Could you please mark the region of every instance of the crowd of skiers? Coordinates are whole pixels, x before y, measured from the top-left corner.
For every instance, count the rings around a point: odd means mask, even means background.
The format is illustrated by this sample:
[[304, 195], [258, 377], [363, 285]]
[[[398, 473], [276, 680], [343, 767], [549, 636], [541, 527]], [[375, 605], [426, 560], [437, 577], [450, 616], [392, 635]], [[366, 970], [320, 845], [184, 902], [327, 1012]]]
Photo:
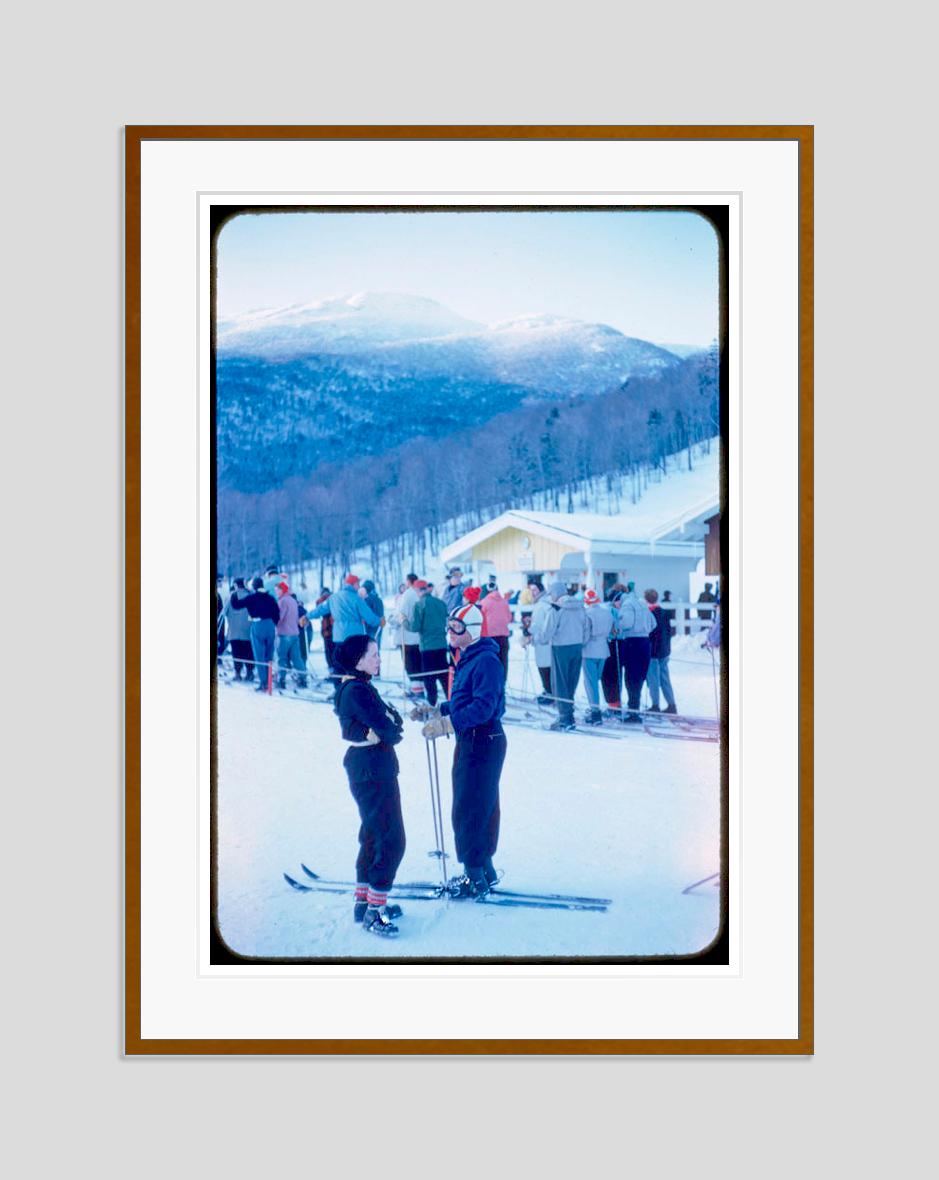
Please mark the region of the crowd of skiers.
[[[569, 587], [559, 580], [546, 586], [534, 576], [524, 590], [503, 594], [492, 576], [481, 586], [464, 579], [459, 566], [448, 571], [445, 585], [438, 588], [413, 572], [406, 575], [388, 611], [373, 581], [348, 574], [338, 592], [323, 588], [310, 606], [304, 604], [275, 565], [249, 583], [236, 577], [226, 602], [219, 584], [216, 595], [219, 657], [230, 642], [235, 679], [258, 680], [258, 692], [274, 684], [283, 689], [290, 671], [300, 688], [306, 685], [309, 634], [313, 620], [319, 620], [329, 675], [338, 682], [337, 646], [353, 635], [366, 635], [381, 649], [383, 641], [401, 650], [405, 672], [415, 693], [425, 696], [431, 707], [446, 696], [453, 661], [446, 622], [452, 611], [471, 604], [480, 611], [481, 636], [493, 639], [506, 679], [513, 608], [520, 612], [520, 645], [532, 652], [542, 686], [537, 703], [558, 708], [554, 729], [574, 729], [574, 699], [582, 675], [589, 707], [583, 719], [586, 724], [601, 724], [604, 708], [627, 724], [640, 722], [641, 693], [645, 684], [651, 699], [646, 711], [678, 714], [669, 668], [675, 611], [669, 607], [670, 594], [667, 590], [661, 603], [656, 589], [648, 589], [640, 596], [633, 582], [613, 584], [604, 600], [591, 588]], [[708, 583], [699, 599], [699, 616], [710, 623], [713, 611], [719, 627], [718, 601]]]
[[677, 706], [669, 674], [673, 612], [661, 606], [657, 590], [648, 589], [640, 599], [633, 582], [613, 584], [604, 603], [594, 589], [571, 593], [560, 580], [545, 588], [539, 580], [527, 585], [531, 603], [530, 612], [522, 605], [523, 643], [532, 648], [544, 691], [539, 703], [556, 702], [559, 717], [551, 728], [566, 730], [574, 729], [574, 698], [582, 674], [589, 707], [584, 722], [599, 725], [604, 717], [600, 702], [601, 690], [607, 710], [620, 716], [624, 723], [639, 723], [642, 686], [647, 683], [651, 700], [647, 711], [677, 714]]

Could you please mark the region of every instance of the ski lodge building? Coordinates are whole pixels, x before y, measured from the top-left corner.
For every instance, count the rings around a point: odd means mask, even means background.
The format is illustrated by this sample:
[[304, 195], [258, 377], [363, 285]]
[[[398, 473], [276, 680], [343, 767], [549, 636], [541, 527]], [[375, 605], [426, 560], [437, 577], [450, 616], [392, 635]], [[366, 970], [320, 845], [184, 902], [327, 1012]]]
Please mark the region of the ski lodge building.
[[461, 537], [441, 551], [440, 557], [447, 566], [458, 564], [479, 582], [494, 573], [502, 590], [522, 589], [531, 577], [539, 574], [545, 585], [556, 577], [563, 582], [591, 587], [604, 596], [613, 583], [633, 580], [640, 592], [646, 588], [669, 589], [678, 600], [697, 594], [707, 574], [715, 580], [720, 576], [720, 497], [716, 485], [713, 492], [675, 512], [674, 502], [663, 501], [660, 509], [644, 500], [616, 516], [554, 512], [511, 510]]

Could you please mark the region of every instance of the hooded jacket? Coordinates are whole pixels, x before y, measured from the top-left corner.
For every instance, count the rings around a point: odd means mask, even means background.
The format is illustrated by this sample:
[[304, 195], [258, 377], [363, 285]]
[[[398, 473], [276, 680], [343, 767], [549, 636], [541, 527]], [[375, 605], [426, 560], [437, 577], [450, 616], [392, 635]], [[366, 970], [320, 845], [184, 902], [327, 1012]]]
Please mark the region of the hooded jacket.
[[656, 627], [658, 621], [646, 602], [639, 599], [634, 590], [622, 597], [616, 609], [616, 625], [618, 638], [647, 638]]
[[607, 659], [610, 653], [609, 640], [613, 630], [613, 616], [610, 608], [604, 604], [600, 603], [585, 608], [587, 624], [587, 633], [583, 653], [583, 659]]
[[532, 606], [530, 632], [532, 636], [535, 655], [537, 666], [542, 668], [551, 667], [551, 653], [550, 642], [546, 641], [543, 636], [547, 615], [551, 610], [550, 598], [543, 593]]
[[[583, 645], [587, 637], [587, 621], [583, 602], [571, 596], [564, 595], [556, 602], [551, 604], [549, 609], [538, 621], [539, 633], [535, 635], [535, 644], [548, 643], [553, 647]], [[535, 627], [535, 619], [533, 614], [533, 632]]]

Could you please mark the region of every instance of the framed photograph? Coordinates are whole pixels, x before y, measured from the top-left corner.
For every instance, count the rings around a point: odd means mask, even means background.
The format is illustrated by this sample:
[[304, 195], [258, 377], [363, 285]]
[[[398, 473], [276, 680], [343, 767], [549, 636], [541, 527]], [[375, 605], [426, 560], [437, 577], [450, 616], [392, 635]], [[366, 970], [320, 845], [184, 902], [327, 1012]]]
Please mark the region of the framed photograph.
[[356, 127], [129, 127], [126, 131], [126, 1046], [127, 1054], [812, 1053], [812, 529], [812, 129], [808, 127]]

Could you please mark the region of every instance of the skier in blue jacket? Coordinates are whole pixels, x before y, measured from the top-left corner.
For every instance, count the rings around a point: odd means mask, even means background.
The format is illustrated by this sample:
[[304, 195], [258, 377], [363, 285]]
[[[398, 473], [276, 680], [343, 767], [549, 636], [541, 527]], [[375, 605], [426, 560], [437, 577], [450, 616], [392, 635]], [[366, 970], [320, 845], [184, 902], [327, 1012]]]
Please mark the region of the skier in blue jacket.
[[313, 619], [331, 615], [333, 620], [332, 640], [337, 645], [352, 635], [366, 635], [369, 628], [377, 628], [381, 623], [381, 618], [372, 611], [358, 592], [359, 580], [356, 575], [348, 574], [341, 590], [336, 594], [332, 595], [308, 614], [308, 618]]
[[[500, 822], [499, 784], [507, 746], [501, 719], [505, 710], [505, 678], [498, 645], [493, 638], [481, 637], [482, 614], [476, 605], [467, 604], [451, 612], [448, 618], [448, 641], [458, 654], [450, 701], [444, 701], [422, 730], [425, 737], [433, 739], [455, 732], [456, 740], [452, 777], [453, 789], [452, 818], [457, 856], [464, 866], [464, 873], [457, 883], [461, 896], [485, 897], [498, 879], [492, 860], [497, 848]], [[428, 706], [424, 706], [411, 715], [427, 714]]]

